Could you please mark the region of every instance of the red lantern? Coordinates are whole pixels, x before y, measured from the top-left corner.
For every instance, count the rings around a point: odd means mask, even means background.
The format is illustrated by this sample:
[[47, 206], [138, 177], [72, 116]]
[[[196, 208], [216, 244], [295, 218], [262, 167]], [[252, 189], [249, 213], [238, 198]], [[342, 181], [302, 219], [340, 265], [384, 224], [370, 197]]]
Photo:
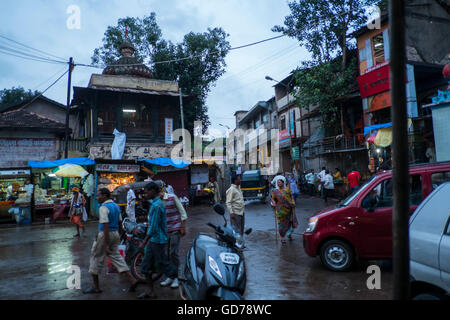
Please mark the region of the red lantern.
[[450, 63], [449, 63], [445, 65], [443, 69], [443, 74], [444, 78], [448, 78], [450, 75]]

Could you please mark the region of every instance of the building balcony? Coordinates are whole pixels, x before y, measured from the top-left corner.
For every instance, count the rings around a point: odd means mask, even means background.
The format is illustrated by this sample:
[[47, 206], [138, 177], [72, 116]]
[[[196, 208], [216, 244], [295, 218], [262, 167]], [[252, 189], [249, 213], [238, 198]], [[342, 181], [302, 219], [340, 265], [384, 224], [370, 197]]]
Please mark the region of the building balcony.
[[315, 142], [310, 144], [308, 143], [304, 144], [304, 149], [309, 149], [309, 156], [328, 154], [333, 153], [354, 151], [363, 150], [367, 149], [364, 138], [364, 134], [359, 134], [349, 137], [342, 135], [334, 136], [330, 137], [326, 137]]
[[295, 100], [295, 96], [291, 94], [290, 94], [276, 101], [278, 110], [281, 110], [287, 107], [289, 105], [287, 104], [292, 104]]

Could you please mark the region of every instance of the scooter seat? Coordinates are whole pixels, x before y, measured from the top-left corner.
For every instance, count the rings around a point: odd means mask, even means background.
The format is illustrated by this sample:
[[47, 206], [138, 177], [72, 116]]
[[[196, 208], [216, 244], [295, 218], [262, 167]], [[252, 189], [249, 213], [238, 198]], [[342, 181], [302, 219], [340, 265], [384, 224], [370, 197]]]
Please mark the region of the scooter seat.
[[213, 246], [217, 246], [219, 242], [215, 239], [207, 235], [200, 234], [195, 240], [194, 247], [196, 262], [197, 265], [203, 267], [205, 263], [206, 256], [206, 252], [207, 248]]

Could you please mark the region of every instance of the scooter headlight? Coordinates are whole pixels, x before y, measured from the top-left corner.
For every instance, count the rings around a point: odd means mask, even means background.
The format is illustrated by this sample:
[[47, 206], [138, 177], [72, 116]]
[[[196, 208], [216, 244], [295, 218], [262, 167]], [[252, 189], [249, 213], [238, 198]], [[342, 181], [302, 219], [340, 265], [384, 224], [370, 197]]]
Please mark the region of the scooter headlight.
[[243, 236], [239, 233], [238, 232], [234, 232], [234, 236], [236, 240], [235, 239], [235, 244], [236, 248], [241, 249], [244, 247], [244, 240]]
[[209, 257], [209, 265], [212, 270], [221, 278], [222, 278], [222, 276], [220, 270], [216, 261], [210, 256]]

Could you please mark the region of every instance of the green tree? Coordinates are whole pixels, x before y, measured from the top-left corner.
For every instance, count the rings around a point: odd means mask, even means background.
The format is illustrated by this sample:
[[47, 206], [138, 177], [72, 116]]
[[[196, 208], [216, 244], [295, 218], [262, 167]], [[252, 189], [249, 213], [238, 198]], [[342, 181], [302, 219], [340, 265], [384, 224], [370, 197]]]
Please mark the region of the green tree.
[[0, 90], [0, 109], [2, 109], [8, 106], [14, 105], [22, 102], [32, 98], [40, 93], [41, 92], [35, 91], [34, 93], [30, 90], [26, 91], [24, 88], [19, 86], [20, 87], [13, 87], [10, 89], [6, 89]]
[[289, 2], [290, 14], [285, 18], [284, 26], [275, 26], [272, 31], [281, 32], [299, 41], [300, 45], [304, 46], [311, 52], [312, 61], [303, 63], [294, 74], [297, 89], [295, 94], [300, 107], [308, 108], [312, 105], [318, 105], [321, 113], [323, 122], [327, 124], [327, 128], [332, 130], [339, 122], [340, 117], [336, 103], [337, 98], [345, 96], [355, 88], [356, 77], [358, 68], [355, 53], [355, 40], [352, 33], [362, 27], [367, 21], [367, 14], [371, 13], [370, 8], [379, 4], [380, 0], [297, 0]]
[[[176, 43], [163, 39], [161, 30], [156, 21], [156, 14], [152, 13], [142, 19], [129, 17], [119, 20], [117, 26], [109, 26], [104, 34], [103, 45], [95, 50], [91, 61], [95, 64], [111, 64], [120, 57], [120, 46], [124, 40], [125, 30], [128, 29], [128, 38], [136, 48], [135, 56], [139, 61], [149, 65], [155, 79], [178, 81], [183, 93], [190, 96], [189, 102], [184, 106], [185, 116], [185, 128], [192, 132], [194, 121], [202, 121], [205, 131], [210, 124], [206, 102], [207, 96], [217, 80], [225, 73], [225, 58], [231, 47], [227, 40], [228, 34], [221, 28], [211, 28], [203, 33], [195, 33], [191, 32], [185, 35], [182, 42]], [[168, 63], [164, 61], [173, 61]]]

